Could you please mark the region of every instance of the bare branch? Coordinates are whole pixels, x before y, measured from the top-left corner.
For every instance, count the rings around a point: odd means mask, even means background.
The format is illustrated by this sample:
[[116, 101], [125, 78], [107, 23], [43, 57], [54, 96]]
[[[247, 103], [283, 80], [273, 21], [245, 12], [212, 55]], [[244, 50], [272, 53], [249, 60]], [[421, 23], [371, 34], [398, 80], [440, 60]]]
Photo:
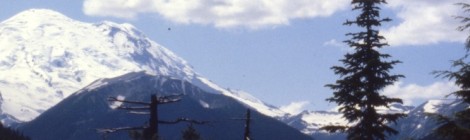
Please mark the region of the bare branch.
[[132, 107], [121, 106], [117, 107], [117, 109], [132, 110], [148, 110], [151, 108], [149, 107]]
[[127, 127], [111, 128], [107, 128], [102, 129], [100, 128], [95, 130], [99, 133], [111, 133], [119, 131], [130, 130], [139, 130], [144, 129], [146, 128], [141, 126], [139, 127]]
[[132, 111], [128, 112], [128, 113], [140, 115], [150, 115], [150, 113], [148, 112], [141, 112], [135, 111]]
[[169, 95], [167, 96], [159, 97], [157, 98], [158, 102], [158, 104], [164, 104], [168, 103], [177, 102], [181, 100], [181, 96], [183, 95]]
[[166, 100], [160, 100], [159, 98], [158, 104], [165, 104], [177, 102], [181, 100], [182, 99], [178, 99]]
[[160, 98], [168, 99], [175, 98], [180, 98], [184, 95], [182, 94], [176, 94], [174, 95], [169, 95], [161, 97]]
[[150, 105], [150, 103], [138, 101], [134, 101], [122, 100], [118, 99], [115, 97], [108, 97], [108, 101], [113, 101], [127, 103], [134, 104], [149, 105]]
[[194, 124], [206, 124], [210, 122], [206, 121], [200, 121], [187, 118], [178, 118], [177, 120], [171, 121], [163, 121], [159, 120], [158, 123], [165, 124], [175, 124], [181, 122], [188, 122]]

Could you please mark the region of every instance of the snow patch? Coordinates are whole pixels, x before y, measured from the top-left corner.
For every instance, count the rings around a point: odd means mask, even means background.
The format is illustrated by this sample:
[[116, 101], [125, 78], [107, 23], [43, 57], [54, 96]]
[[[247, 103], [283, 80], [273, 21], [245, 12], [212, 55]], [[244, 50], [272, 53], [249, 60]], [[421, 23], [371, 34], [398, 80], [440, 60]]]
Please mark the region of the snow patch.
[[[2, 104], [2, 112], [0, 116], [10, 115], [18, 118], [22, 121], [29, 121], [73, 93], [77, 95], [87, 91], [93, 90], [112, 82], [105, 79], [120, 76], [132, 72], [144, 71], [153, 75], [159, 75], [172, 77], [178, 79], [189, 81], [201, 88], [206, 89], [212, 93], [219, 93], [231, 97], [248, 106], [268, 116], [283, 116], [287, 113], [266, 104], [245, 92], [228, 91], [198, 75], [187, 62], [159, 44], [151, 40], [133, 26], [126, 23], [120, 24], [107, 21], [100, 23], [87, 23], [73, 20], [55, 11], [44, 9], [32, 9], [18, 14], [0, 23], [0, 75], [1, 79], [0, 86], [4, 100]], [[81, 88], [90, 85], [85, 89]]]
[[89, 91], [93, 90], [106, 85], [109, 83], [103, 81], [105, 80], [101, 79], [100, 79], [90, 85], [86, 87], [86, 90]]
[[226, 96], [233, 98], [246, 105], [252, 108], [265, 115], [273, 117], [282, 117], [288, 114], [274, 107], [270, 106], [267, 105], [258, 99], [247, 93], [242, 91], [226, 90], [215, 84], [209, 80], [205, 78], [201, 77], [197, 77], [197, 80], [203, 84], [207, 86], [206, 89], [209, 88], [213, 89], [216, 92], [220, 93]]
[[308, 101], [300, 101], [298, 102], [293, 102], [288, 105], [282, 106], [280, 107], [280, 111], [281, 110], [288, 113], [292, 115], [296, 115], [300, 113], [305, 110], [305, 107], [311, 103]]
[[[115, 109], [119, 107], [124, 103], [122, 102], [115, 101], [113, 102], [108, 106], [112, 109]], [[115, 98], [118, 100], [125, 100], [125, 96], [119, 95]]]
[[423, 110], [424, 108], [424, 112], [429, 113], [437, 113], [439, 108], [439, 106], [440, 106], [447, 103], [449, 101], [439, 100], [430, 100], [424, 105]]
[[210, 105], [206, 102], [202, 100], [199, 100], [200, 105], [205, 108], [210, 108]]

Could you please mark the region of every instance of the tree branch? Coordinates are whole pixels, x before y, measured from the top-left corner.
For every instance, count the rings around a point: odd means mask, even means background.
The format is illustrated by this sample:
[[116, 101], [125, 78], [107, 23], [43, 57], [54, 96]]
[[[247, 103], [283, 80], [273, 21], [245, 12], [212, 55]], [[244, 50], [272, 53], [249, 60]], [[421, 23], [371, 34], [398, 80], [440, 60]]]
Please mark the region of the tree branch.
[[125, 103], [135, 104], [146, 105], [150, 105], [150, 103], [138, 101], [134, 101], [122, 100], [118, 99], [115, 97], [108, 97], [108, 101], [122, 102]]
[[159, 120], [158, 123], [163, 124], [175, 124], [181, 122], [188, 122], [192, 124], [201, 124], [199, 125], [210, 123], [207, 121], [200, 121], [187, 118], [178, 118], [177, 120], [171, 121], [163, 121]]
[[117, 109], [132, 110], [148, 110], [151, 108], [149, 107], [132, 107], [121, 106], [117, 107]]
[[138, 130], [145, 129], [145, 127], [120, 127], [118, 128], [111, 128], [97, 129], [95, 130], [99, 133], [112, 133], [117, 131], [130, 130]]
[[169, 95], [167, 96], [159, 97], [157, 98], [158, 102], [158, 104], [164, 104], [168, 103], [177, 102], [181, 100], [181, 96], [183, 95]]

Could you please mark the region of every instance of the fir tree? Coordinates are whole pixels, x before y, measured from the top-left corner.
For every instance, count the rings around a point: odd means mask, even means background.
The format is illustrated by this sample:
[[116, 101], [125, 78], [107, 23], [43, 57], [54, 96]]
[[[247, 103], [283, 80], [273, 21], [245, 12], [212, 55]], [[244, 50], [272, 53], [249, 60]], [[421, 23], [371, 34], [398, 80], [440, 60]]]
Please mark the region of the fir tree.
[[[463, 24], [462, 26], [458, 27], [458, 30], [461, 31], [466, 31], [470, 32], [469, 28], [470, 28], [470, 4], [468, 3], [457, 3], [457, 5], [461, 6], [464, 12], [465, 13], [469, 14], [469, 15], [459, 16], [455, 17], [458, 19], [460, 19]], [[465, 46], [467, 50], [467, 54], [470, 49], [470, 33], [469, 34], [466, 40], [465, 45]]]
[[186, 130], [182, 131], [182, 139], [185, 140], [201, 140], [200, 135], [194, 128], [192, 123], [190, 123], [187, 128]]
[[[451, 117], [444, 116], [440, 114], [430, 114], [437, 117], [438, 122], [439, 126], [436, 130], [437, 134], [447, 139], [470, 139], [470, 110], [468, 107], [463, 110], [456, 113]], [[450, 79], [454, 79], [456, 84], [461, 89], [450, 94], [455, 96], [460, 99], [461, 99], [464, 104], [470, 105], [470, 64], [468, 60], [470, 48], [470, 33], [466, 40], [465, 45], [467, 51], [465, 56], [457, 60], [453, 61], [453, 67], [459, 69], [456, 71], [439, 71], [435, 73], [439, 75]], [[470, 27], [470, 15], [465, 16], [457, 16], [457, 19], [460, 19], [463, 24], [462, 26], [458, 27], [458, 31], [467, 31]], [[456, 4], [460, 6], [464, 9], [464, 13], [470, 13], [470, 4], [462, 3]]]
[[398, 132], [386, 124], [395, 122], [400, 118], [406, 116], [403, 114], [381, 114], [376, 111], [376, 107], [384, 106], [387, 107], [393, 103], [402, 103], [402, 100], [397, 98], [390, 98], [379, 94], [386, 86], [391, 85], [400, 78], [405, 77], [402, 75], [391, 75], [389, 72], [395, 64], [402, 62], [398, 61], [389, 61], [383, 60], [391, 57], [390, 55], [381, 53], [377, 50], [389, 44], [384, 43], [385, 38], [381, 36], [376, 28], [384, 22], [390, 21], [389, 17], [382, 19], [380, 16], [380, 4], [386, 4], [385, 0], [352, 0], [353, 10], [357, 10], [362, 12], [352, 21], [346, 21], [343, 25], [356, 25], [365, 30], [355, 33], [348, 33], [347, 36], [351, 36], [351, 39], [345, 41], [348, 45], [354, 49], [355, 52], [346, 54], [344, 59], [340, 60], [345, 66], [335, 66], [331, 68], [341, 78], [334, 84], [325, 85], [334, 91], [333, 97], [326, 99], [330, 102], [335, 102], [340, 106], [339, 112], [343, 113], [343, 117], [347, 119], [354, 126], [328, 126], [321, 128], [330, 132], [335, 132], [339, 131], [348, 133], [347, 138], [356, 140], [368, 140], [379, 139], [384, 140], [388, 135], [397, 134]]

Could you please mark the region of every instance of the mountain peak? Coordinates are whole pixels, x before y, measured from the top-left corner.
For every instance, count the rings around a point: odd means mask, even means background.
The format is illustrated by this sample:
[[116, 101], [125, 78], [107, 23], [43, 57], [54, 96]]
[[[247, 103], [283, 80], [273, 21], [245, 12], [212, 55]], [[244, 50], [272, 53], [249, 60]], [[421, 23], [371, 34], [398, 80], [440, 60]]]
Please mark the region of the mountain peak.
[[30, 10], [26, 10], [17, 14], [18, 15], [37, 15], [35, 16], [40, 15], [51, 15], [60, 16], [64, 16], [63, 14], [53, 10], [49, 9], [28, 9]]
[[[117, 77], [99, 80], [90, 85], [83, 88], [82, 92], [70, 96], [50, 109], [34, 120], [18, 128], [27, 135], [36, 139], [59, 140], [65, 139], [72, 140], [80, 140], [85, 139], [90, 140], [99, 139], [101, 133], [96, 133], [95, 128], [109, 128], [119, 126], [138, 126], [148, 124], [148, 116], [144, 116], [140, 115], [136, 116], [128, 113], [125, 110], [115, 109], [120, 106], [123, 107], [128, 105], [108, 101], [107, 97], [115, 97], [125, 100], [143, 101], [147, 103], [150, 99], [151, 95], [175, 97], [174, 94], [180, 94], [178, 101], [158, 107], [159, 117], [163, 120], [173, 120], [182, 117], [208, 122], [208, 125], [198, 125], [198, 133], [203, 137], [214, 139], [234, 140], [242, 138], [244, 123], [243, 121], [229, 121], [245, 116], [246, 106], [241, 103], [236, 99], [219, 94], [213, 94], [201, 89], [193, 83], [171, 77], [159, 75], [154, 76], [140, 72], [134, 72]], [[288, 126], [279, 121], [253, 110], [250, 117], [255, 121], [250, 126], [250, 130], [257, 133], [251, 137], [254, 139], [283, 139], [310, 140], [313, 139]], [[180, 124], [176, 125], [163, 125], [159, 126], [159, 137], [170, 140], [177, 140], [185, 125]], [[107, 139], [119, 140], [128, 139], [128, 133], [105, 133]], [[47, 125], [49, 129], [43, 129], [45, 123]]]
[[70, 18], [56, 11], [48, 9], [30, 9], [19, 13], [4, 22], [15, 21], [21, 21], [26, 22], [24, 21], [35, 22], [43, 22], [53, 20], [71, 20]]
[[77, 21], [67, 17], [56, 11], [44, 9], [32, 9], [20, 13], [0, 23], [0, 78], [0, 89], [3, 99], [0, 109], [4, 114], [0, 114], [0, 122], [3, 116], [10, 115], [21, 121], [29, 121], [74, 92], [98, 79], [116, 77], [131, 72], [144, 71], [153, 75], [166, 76], [190, 82], [212, 93], [220, 93], [236, 99], [248, 106], [252, 107], [269, 116], [282, 116], [284, 113], [271, 106], [265, 104], [259, 100], [245, 94], [234, 94], [220, 87], [196, 73], [186, 61], [164, 47], [151, 40], [131, 24], [120, 24], [107, 21], [99, 23], [89, 23]]
[[186, 62], [165, 48], [152, 41], [130, 24], [122, 24], [107, 22], [97, 24], [81, 22], [67, 17], [56, 11], [44, 9], [31, 9], [20, 13], [0, 23], [0, 78], [0, 91], [4, 100], [0, 109], [4, 113], [12, 115], [23, 121], [29, 121], [53, 105], [72, 93], [98, 79], [115, 77], [129, 72], [144, 71], [154, 74], [190, 79], [195, 74]]

